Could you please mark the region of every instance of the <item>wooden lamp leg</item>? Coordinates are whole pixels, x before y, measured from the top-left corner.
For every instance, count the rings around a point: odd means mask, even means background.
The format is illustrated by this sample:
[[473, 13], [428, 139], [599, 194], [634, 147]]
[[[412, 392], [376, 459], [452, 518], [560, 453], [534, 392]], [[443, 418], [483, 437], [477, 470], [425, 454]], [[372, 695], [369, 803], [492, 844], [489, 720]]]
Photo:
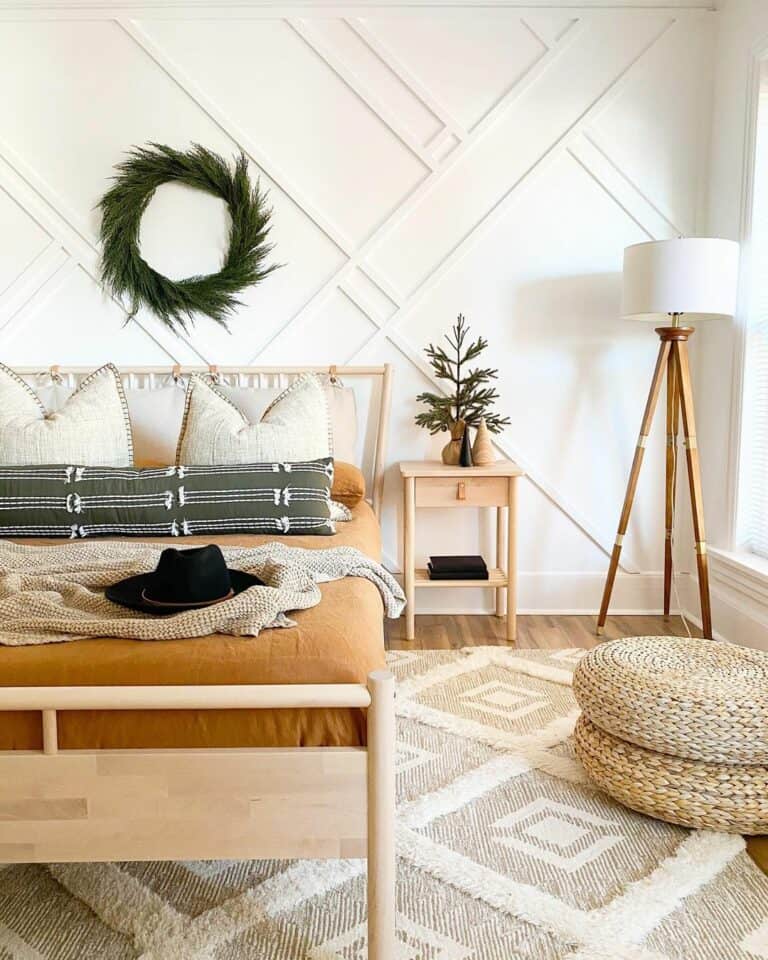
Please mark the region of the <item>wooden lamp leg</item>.
[[692, 510], [700, 596], [703, 636], [712, 640], [711, 613], [707, 556], [699, 455], [697, 443], [693, 397], [687, 343], [687, 339], [679, 339], [674, 342], [672, 350], [678, 377], [683, 426]]
[[670, 343], [662, 339], [637, 443], [624, 502], [619, 522], [616, 540], [611, 555], [608, 573], [603, 594], [597, 625], [597, 634], [602, 635], [604, 628], [611, 595], [618, 567], [624, 536], [626, 532], [644, 455], [645, 447], [659, 395], [670, 352]]
[[665, 535], [664, 558], [664, 617], [668, 618], [670, 614], [671, 596], [673, 569], [672, 542], [675, 511], [676, 487], [676, 473], [680, 399], [677, 380], [677, 364], [671, 350], [667, 370], [666, 449]]
[[619, 524], [617, 537], [612, 553], [597, 625], [597, 635], [602, 634], [620, 557], [623, 538], [626, 531], [642, 462], [645, 445], [658, 398], [665, 367], [667, 367], [667, 438], [665, 521], [664, 614], [669, 615], [673, 572], [672, 535], [675, 503], [676, 451], [680, 411], [683, 422], [697, 561], [703, 632], [706, 638], [712, 639], [711, 610], [699, 456], [697, 444], [693, 398], [687, 341], [694, 331], [691, 327], [674, 326], [656, 328], [662, 342], [644, 415]]

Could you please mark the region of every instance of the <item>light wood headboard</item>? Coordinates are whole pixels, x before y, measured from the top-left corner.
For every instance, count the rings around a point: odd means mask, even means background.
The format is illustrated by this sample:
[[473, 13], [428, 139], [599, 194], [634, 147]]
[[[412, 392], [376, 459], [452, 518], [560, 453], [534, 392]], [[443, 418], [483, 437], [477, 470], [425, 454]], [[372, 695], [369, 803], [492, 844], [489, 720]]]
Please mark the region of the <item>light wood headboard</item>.
[[[221, 366], [119, 367], [124, 386], [133, 389], [152, 389], [167, 383], [169, 378], [178, 379], [193, 373], [211, 376], [230, 386], [265, 388], [286, 386], [301, 373], [310, 372], [337, 377], [341, 380], [366, 380], [374, 386], [367, 416], [364, 463], [360, 464], [371, 492], [371, 500], [376, 516], [380, 518], [382, 501], [388, 425], [391, 397], [392, 369], [390, 363], [379, 366], [249, 366], [245, 367]], [[54, 365], [47, 369], [38, 367], [13, 368], [34, 387], [50, 378], [75, 388], [81, 379], [93, 372], [94, 367], [71, 367]]]

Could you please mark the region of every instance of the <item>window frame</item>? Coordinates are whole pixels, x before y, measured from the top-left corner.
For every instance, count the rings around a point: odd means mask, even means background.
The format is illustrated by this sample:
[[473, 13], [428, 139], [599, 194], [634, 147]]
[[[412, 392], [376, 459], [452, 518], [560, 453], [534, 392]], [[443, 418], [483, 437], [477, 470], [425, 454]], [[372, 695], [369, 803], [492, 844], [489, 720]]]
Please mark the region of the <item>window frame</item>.
[[720, 558], [731, 565], [735, 563], [768, 579], [768, 561], [747, 548], [738, 538], [738, 521], [742, 505], [742, 480], [741, 476], [747, 353], [751, 284], [753, 214], [759, 110], [765, 71], [768, 84], [768, 36], [764, 36], [753, 47], [750, 55], [743, 151], [743, 177], [740, 206], [740, 241], [742, 253], [740, 267], [738, 304], [734, 320], [734, 341], [730, 435], [728, 439], [727, 479], [727, 543], [725, 549], [711, 548], [715, 559]]

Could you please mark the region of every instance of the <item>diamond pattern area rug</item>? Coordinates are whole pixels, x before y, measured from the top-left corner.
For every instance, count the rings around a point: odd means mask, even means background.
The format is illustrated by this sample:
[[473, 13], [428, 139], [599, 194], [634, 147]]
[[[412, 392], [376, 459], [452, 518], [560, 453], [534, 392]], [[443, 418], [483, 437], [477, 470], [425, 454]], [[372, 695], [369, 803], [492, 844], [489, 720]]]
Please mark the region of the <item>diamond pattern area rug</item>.
[[[742, 838], [707, 832], [692, 832], [638, 815], [609, 800], [589, 784], [569, 742], [577, 714], [570, 682], [580, 651], [519, 651], [490, 647], [451, 652], [394, 652], [388, 656], [398, 679], [398, 954], [393, 960], [727, 960], [768, 960], [768, 880], [747, 856]], [[0, 959], [5, 960], [251, 960], [365, 960], [366, 869], [363, 861], [222, 861], [202, 862], [8, 866], [0, 870]]]

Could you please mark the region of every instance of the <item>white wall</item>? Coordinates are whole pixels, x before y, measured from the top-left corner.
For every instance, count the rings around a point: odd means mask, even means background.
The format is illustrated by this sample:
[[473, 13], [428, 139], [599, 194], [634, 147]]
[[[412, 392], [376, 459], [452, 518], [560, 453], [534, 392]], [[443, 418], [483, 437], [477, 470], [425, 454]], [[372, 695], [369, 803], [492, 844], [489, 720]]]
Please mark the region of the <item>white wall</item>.
[[[744, 569], [738, 558], [728, 555], [734, 545], [733, 530], [737, 468], [738, 414], [740, 395], [741, 333], [746, 305], [743, 299], [735, 322], [704, 324], [695, 337], [698, 341], [694, 374], [705, 502], [712, 574], [713, 620], [720, 633], [739, 642], [768, 649], [768, 576]], [[746, 221], [748, 154], [750, 150], [753, 68], [758, 50], [768, 52], [768, 4], [763, 0], [723, 0], [718, 4], [711, 151], [706, 230], [711, 235], [743, 240]], [[695, 583], [685, 605], [696, 611]], [[748, 263], [748, 244], [741, 253]]]
[[[415, 396], [430, 383], [421, 348], [448, 328], [460, 310], [491, 343], [489, 356], [500, 368], [501, 409], [513, 420], [499, 445], [530, 473], [521, 497], [521, 608], [593, 611], [597, 606], [657, 344], [651, 328], [617, 321], [621, 250], [629, 243], [696, 232], [706, 174], [710, 109], [710, 68], [715, 16], [699, 5], [637, 1], [560, 9], [456, 6], [387, 9], [387, 3], [325, 7], [131, 5], [129, 20], [109, 4], [59, 4], [38, 17], [35, 4], [0, 4], [0, 359], [9, 364], [228, 362], [392, 362], [397, 366], [390, 460], [436, 456], [443, 442], [414, 428]], [[187, 339], [177, 339], [148, 314], [123, 327], [124, 313], [98, 289], [95, 205], [126, 147], [153, 139], [182, 147], [194, 140], [227, 154], [242, 146], [272, 194], [276, 257], [287, 266], [245, 296], [246, 306], [232, 322], [230, 337], [203, 319]], [[215, 268], [225, 222], [215, 201], [167, 188], [159, 194], [144, 224], [145, 254], [172, 275]], [[615, 609], [658, 609], [663, 530], [663, 436], [656, 428], [625, 547], [627, 572], [618, 583]], [[468, 512], [423, 516], [417, 543], [421, 552], [491, 550], [491, 521]], [[393, 465], [388, 474], [384, 550], [393, 566], [399, 555], [400, 484]], [[441, 598], [431, 590], [428, 601], [443, 609], [482, 609], [489, 599], [478, 590]]]

